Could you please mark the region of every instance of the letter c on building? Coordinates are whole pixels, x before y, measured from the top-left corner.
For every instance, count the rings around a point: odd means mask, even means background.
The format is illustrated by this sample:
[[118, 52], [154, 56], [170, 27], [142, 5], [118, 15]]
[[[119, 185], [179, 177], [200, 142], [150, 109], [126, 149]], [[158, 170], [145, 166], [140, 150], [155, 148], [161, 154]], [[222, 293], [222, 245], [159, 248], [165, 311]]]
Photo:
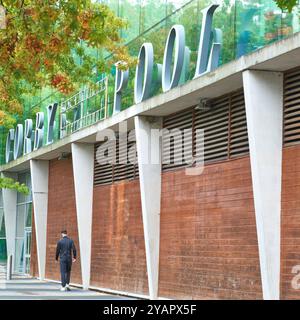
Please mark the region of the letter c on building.
[[[185, 50], [185, 28], [181, 25], [174, 25], [170, 31], [168, 37], [166, 44], [164, 55], [162, 75], [162, 88], [164, 92], [168, 91], [173, 88], [177, 86], [180, 80], [184, 62]], [[175, 47], [173, 72], [171, 72], [172, 67], [173, 53], [174, 47]]]
[[134, 91], [135, 103], [139, 103], [149, 98], [151, 90], [154, 59], [153, 45], [150, 43], [144, 43], [141, 48], [138, 57], [139, 62], [136, 68], [135, 83]]

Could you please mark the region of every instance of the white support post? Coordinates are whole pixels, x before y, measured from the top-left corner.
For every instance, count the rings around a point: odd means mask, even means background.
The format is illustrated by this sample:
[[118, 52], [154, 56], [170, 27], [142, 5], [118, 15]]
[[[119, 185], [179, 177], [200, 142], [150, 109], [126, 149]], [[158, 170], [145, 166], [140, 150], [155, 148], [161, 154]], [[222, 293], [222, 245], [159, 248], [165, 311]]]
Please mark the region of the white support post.
[[72, 157], [74, 181], [75, 188], [76, 204], [77, 217], [80, 253], [83, 288], [86, 290], [89, 288], [90, 282], [91, 254], [92, 229], [93, 191], [94, 161], [94, 145], [78, 143], [72, 143]]
[[162, 126], [162, 122], [161, 118], [157, 118], [138, 116], [135, 119], [135, 126], [137, 149], [140, 184], [142, 211], [146, 256], [148, 279], [149, 295], [152, 300], [157, 299], [158, 295], [159, 258], [160, 228], [161, 185], [161, 143], [154, 141], [154, 137], [158, 135], [153, 133], [152, 129], [157, 129], [161, 130]]
[[38, 264], [39, 276], [40, 280], [45, 280], [46, 258], [46, 252], [47, 230], [48, 199], [48, 191], [49, 169], [49, 161], [43, 160], [31, 160], [30, 163], [31, 180], [32, 188], [32, 195], [33, 201], [34, 217], [36, 237], [37, 252]]
[[261, 274], [263, 293], [264, 300], [278, 300], [280, 297], [280, 235], [281, 195], [282, 173], [282, 149], [283, 119], [283, 77], [282, 73], [262, 71], [244, 71], [243, 76], [247, 121], [249, 140], [252, 177], [255, 210]]
[[[7, 253], [8, 258], [11, 254], [13, 256], [13, 260], [12, 265], [14, 266], [15, 247], [16, 231], [16, 227], [17, 205], [17, 191], [12, 189], [3, 189], [3, 205], [5, 224], [6, 239]], [[1, 172], [2, 177], [7, 178], [17, 179], [17, 174], [8, 172]]]

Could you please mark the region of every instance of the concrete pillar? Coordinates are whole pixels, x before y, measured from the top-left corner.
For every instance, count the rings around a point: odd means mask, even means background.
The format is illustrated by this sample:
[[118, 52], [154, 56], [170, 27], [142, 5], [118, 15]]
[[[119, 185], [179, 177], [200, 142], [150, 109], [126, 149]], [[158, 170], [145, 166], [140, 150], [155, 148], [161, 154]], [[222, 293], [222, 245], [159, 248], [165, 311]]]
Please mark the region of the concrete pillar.
[[[13, 266], [14, 264], [15, 246], [16, 230], [16, 226], [17, 204], [17, 191], [12, 189], [2, 189], [3, 193], [3, 206], [5, 223], [6, 241], [7, 251], [7, 255], [13, 255]], [[4, 178], [8, 178], [17, 179], [17, 173], [2, 172], [1, 175]]]
[[48, 201], [48, 191], [49, 169], [49, 161], [41, 160], [31, 160], [30, 163], [31, 180], [34, 217], [36, 238], [37, 252], [38, 263], [39, 277], [41, 280], [45, 280], [46, 256], [47, 227]]
[[246, 110], [249, 141], [254, 200], [259, 250], [260, 265], [263, 293], [264, 300], [278, 300], [280, 296], [280, 230], [282, 169], [282, 145], [283, 123], [283, 76], [281, 73], [261, 71], [245, 71], [243, 75]]
[[160, 228], [160, 213], [161, 191], [161, 143], [157, 143], [153, 138], [153, 133], [151, 136], [151, 129], [162, 129], [162, 119], [160, 118], [137, 116], [135, 119], [136, 138], [137, 148], [139, 173], [143, 223], [148, 277], [148, 282], [150, 299], [157, 299], [158, 293], [159, 258]]
[[89, 287], [90, 281], [91, 255], [92, 227], [93, 193], [94, 163], [94, 145], [78, 143], [72, 143], [72, 157], [74, 181], [75, 189], [77, 218], [80, 250], [81, 267], [83, 287], [86, 291]]

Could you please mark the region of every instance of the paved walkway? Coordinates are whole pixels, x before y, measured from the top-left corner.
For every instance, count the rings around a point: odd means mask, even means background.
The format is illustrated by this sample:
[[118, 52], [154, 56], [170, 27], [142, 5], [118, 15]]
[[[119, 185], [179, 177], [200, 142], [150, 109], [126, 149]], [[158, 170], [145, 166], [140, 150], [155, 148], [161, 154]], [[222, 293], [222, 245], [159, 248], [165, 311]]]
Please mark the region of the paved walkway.
[[0, 281], [6, 279], [6, 265], [4, 263], [0, 262]]
[[97, 291], [86, 291], [79, 288], [71, 287], [71, 292], [60, 292], [60, 284], [52, 282], [41, 281], [33, 278], [15, 275], [13, 275], [12, 280], [6, 282], [6, 265], [0, 261], [0, 300], [75, 300], [131, 300], [131, 298], [124, 297], [96, 292]]
[[60, 292], [60, 284], [51, 282], [41, 281], [33, 278], [17, 276], [13, 276], [13, 279], [9, 281], [6, 281], [6, 268], [4, 264], [0, 264], [0, 300], [128, 300], [131, 298], [121, 297], [121, 296], [105, 294], [93, 291], [85, 291], [79, 288], [71, 287], [71, 292]]
[[8, 281], [4, 280], [0, 280], [0, 300], [130, 300], [130, 298], [113, 295], [105, 294], [93, 291], [85, 291], [81, 289], [77, 288], [71, 288], [72, 291], [68, 292], [61, 292], [59, 284], [50, 282], [40, 281], [36, 279], [28, 278], [21, 278], [19, 279], [15, 279]]
[[22, 278], [9, 281], [0, 280], [0, 300], [75, 300], [128, 300], [131, 298], [122, 297], [114, 295], [105, 294], [93, 291], [85, 291], [81, 289], [71, 287], [72, 291], [68, 292], [60, 292], [60, 285], [56, 283], [40, 281], [36, 279], [28, 278]]

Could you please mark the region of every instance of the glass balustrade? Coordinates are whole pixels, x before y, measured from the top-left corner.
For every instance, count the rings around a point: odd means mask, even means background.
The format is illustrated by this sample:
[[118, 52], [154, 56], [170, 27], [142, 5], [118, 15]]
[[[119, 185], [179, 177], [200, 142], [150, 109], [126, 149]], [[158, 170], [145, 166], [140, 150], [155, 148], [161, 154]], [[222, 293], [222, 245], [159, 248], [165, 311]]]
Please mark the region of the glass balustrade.
[[[154, 49], [155, 63], [162, 64], [165, 44], [170, 28], [175, 24], [181, 24], [185, 27], [186, 35], [186, 45], [191, 49], [191, 54], [188, 72], [181, 84], [192, 79], [195, 69], [202, 17], [201, 10], [210, 4], [210, 0], [101, 0], [97, 2], [107, 3], [118, 16], [128, 20], [128, 28], [122, 31], [122, 36], [127, 44], [131, 55], [137, 56], [141, 45], [145, 42], [152, 42]], [[300, 30], [299, 21], [299, 3], [294, 9], [292, 13], [283, 12], [278, 8], [273, 0], [222, 0], [214, 16], [213, 26], [223, 31], [223, 43], [219, 65], [223, 65], [272, 43], [290, 36]], [[108, 79], [106, 96], [99, 95], [93, 99], [85, 100], [85, 114], [81, 113], [80, 118], [69, 121], [69, 128], [74, 128], [73, 123], [77, 120], [76, 128], [91, 124], [95, 121], [99, 121], [113, 113], [115, 71], [113, 67], [110, 74], [97, 76], [98, 81], [106, 77]], [[46, 107], [56, 101], [63, 101], [69, 99], [49, 88], [43, 88], [38, 95], [29, 95], [24, 98], [24, 115], [17, 120], [21, 123], [27, 118], [35, 119], [35, 112], [44, 110], [45, 116], [45, 132], [47, 132], [47, 116]], [[126, 109], [133, 104], [133, 95], [135, 68], [131, 68], [127, 90], [122, 95], [122, 109]], [[7, 129], [0, 128], [0, 163], [4, 164], [4, 152]], [[57, 114], [54, 141], [59, 139], [60, 118], [61, 110]], [[160, 85], [155, 83], [151, 89], [152, 96], [158, 94], [162, 91]], [[99, 55], [98, 50], [90, 49], [91, 55]], [[104, 103], [106, 113], [104, 118], [102, 111]], [[154, 69], [154, 78], [158, 70]], [[43, 138], [46, 144], [46, 133]], [[68, 120], [72, 116], [68, 115]]]

